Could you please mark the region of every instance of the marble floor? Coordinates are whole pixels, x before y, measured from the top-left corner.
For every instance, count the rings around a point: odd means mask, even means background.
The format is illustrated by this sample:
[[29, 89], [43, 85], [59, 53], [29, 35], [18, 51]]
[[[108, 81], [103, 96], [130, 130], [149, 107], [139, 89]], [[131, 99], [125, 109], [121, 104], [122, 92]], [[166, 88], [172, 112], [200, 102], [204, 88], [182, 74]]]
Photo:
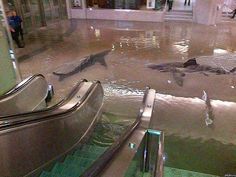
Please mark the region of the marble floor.
[[[170, 159], [179, 159], [178, 164], [170, 162], [169, 166], [217, 175], [230, 174], [235, 174], [236, 158], [235, 154], [236, 148], [236, 126], [235, 122], [236, 108], [236, 76], [234, 72], [236, 65], [236, 23], [222, 24], [215, 26], [206, 26], [192, 23], [182, 22], [149, 23], [141, 22], [111, 21], [93, 20], [68, 20], [31, 33], [26, 36], [26, 47], [22, 49], [15, 49], [23, 78], [38, 73], [45, 75], [48, 82], [54, 85], [56, 93], [54, 103], [60, 99], [80, 80], [84, 78], [90, 80], [100, 80], [104, 87], [106, 96], [110, 98], [110, 102], [114, 103], [115, 97], [129, 96], [133, 97], [142, 95], [146, 85], [157, 90], [154, 114], [151, 128], [162, 130], [166, 133], [167, 152], [169, 151]], [[203, 90], [211, 100], [211, 118], [213, 122], [212, 126], [206, 125], [206, 119], [209, 109], [202, 99]], [[192, 58], [196, 58], [199, 68], [195, 70], [188, 70], [182, 67], [176, 67]], [[92, 61], [81, 67], [82, 60], [89, 55]], [[176, 154], [172, 154], [174, 145], [179, 148]], [[187, 152], [186, 156], [179, 156], [183, 151]], [[190, 155], [192, 159], [189, 166]], [[112, 105], [116, 108], [116, 102]]]

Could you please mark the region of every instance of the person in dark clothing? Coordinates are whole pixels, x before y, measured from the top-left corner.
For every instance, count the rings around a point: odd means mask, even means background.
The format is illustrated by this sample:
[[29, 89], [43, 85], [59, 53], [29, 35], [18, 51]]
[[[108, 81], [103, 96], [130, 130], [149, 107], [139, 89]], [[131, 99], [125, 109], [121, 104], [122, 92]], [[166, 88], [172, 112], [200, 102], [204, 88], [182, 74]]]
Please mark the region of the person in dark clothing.
[[234, 9], [231, 13], [234, 15], [231, 17], [232, 19], [235, 18], [236, 14], [236, 9]]
[[188, 6], [190, 6], [190, 0], [186, 0], [185, 1], [184, 5], [186, 6], [187, 2], [188, 1]]
[[17, 30], [19, 33], [21, 37], [22, 42], [24, 39], [23, 34], [22, 21], [21, 17], [17, 15], [16, 11], [12, 11], [12, 17], [11, 17], [14, 21], [16, 25]]
[[12, 38], [16, 43], [19, 48], [23, 48], [23, 47], [20, 42], [19, 37], [19, 31], [17, 29], [17, 25], [13, 19], [12, 18], [12, 12], [10, 11], [8, 12], [7, 13], [7, 19], [10, 31], [11, 32]]
[[175, 0], [168, 0], [167, 2], [168, 4], [168, 8], [169, 6], [168, 11], [172, 10], [173, 2]]

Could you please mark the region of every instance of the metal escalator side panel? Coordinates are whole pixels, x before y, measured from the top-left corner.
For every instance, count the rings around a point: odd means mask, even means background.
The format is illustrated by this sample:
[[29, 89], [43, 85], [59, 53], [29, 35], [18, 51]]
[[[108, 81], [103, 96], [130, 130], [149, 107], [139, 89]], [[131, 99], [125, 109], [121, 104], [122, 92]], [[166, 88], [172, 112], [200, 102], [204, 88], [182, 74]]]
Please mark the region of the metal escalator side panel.
[[12, 114], [21, 113], [30, 111], [44, 107], [46, 107], [45, 98], [46, 100], [48, 89], [48, 85], [45, 79], [45, 78], [40, 75], [36, 77], [35, 77], [29, 82], [25, 82], [23, 87], [15, 92], [13, 92], [6, 97], [0, 100], [0, 116], [2, 116]]
[[0, 100], [10, 96], [11, 95], [12, 95], [22, 89], [26, 86], [33, 80], [37, 77], [43, 77], [44, 79], [44, 76], [40, 74], [36, 74], [36, 75], [31, 76], [25, 79], [16, 85], [11, 89], [2, 95], [0, 96]]
[[46, 111], [48, 110], [35, 112], [28, 114], [20, 114], [19, 116], [15, 116], [5, 119], [1, 119], [0, 122], [0, 131], [4, 130], [5, 129], [9, 129], [12, 127], [16, 126], [20, 126], [20, 125], [35, 121], [50, 119], [53, 117], [61, 116], [63, 114], [67, 114], [71, 112], [78, 107], [79, 104], [84, 101], [84, 100], [93, 88], [96, 85], [91, 82], [83, 82], [75, 90], [73, 88], [73, 97], [70, 97], [65, 104], [63, 104], [57, 109], [50, 111], [52, 110]]
[[101, 84], [97, 84], [88, 95], [86, 99], [74, 110], [68, 112], [68, 113], [56, 116], [51, 119], [41, 120], [41, 121], [28, 124], [8, 130], [0, 132], [0, 156], [2, 157], [0, 163], [0, 176], [4, 176], [19, 177], [24, 176], [30, 173], [34, 170], [41, 167], [46, 163], [65, 153], [78, 143], [81, 139], [91, 127], [91, 125], [96, 121], [98, 112], [101, 108], [103, 100], [103, 91]]
[[87, 82], [87, 80], [81, 80], [75, 85], [67, 96], [56, 104], [50, 107], [44, 109], [27, 112], [22, 113], [18, 114], [14, 114], [5, 116], [0, 116], [0, 126], [5, 123], [5, 124], [13, 121], [14, 120], [18, 119], [18, 118], [22, 119], [23, 118], [29, 118], [33, 116], [36, 117], [40, 115], [42, 118], [42, 114], [45, 114], [45, 116], [49, 114], [52, 114], [53, 111], [57, 110], [64, 105], [68, 103], [75, 94], [77, 94], [78, 90], [82, 87], [84, 82]]

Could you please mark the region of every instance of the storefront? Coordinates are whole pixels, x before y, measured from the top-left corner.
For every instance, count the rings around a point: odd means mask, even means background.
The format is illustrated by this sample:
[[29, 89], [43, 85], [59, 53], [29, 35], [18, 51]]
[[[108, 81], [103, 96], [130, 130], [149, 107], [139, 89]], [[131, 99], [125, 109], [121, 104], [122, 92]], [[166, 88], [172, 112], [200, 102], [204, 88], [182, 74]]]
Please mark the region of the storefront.
[[11, 10], [16, 10], [18, 14], [22, 17], [24, 25], [24, 29], [27, 31], [31, 31], [32, 29], [48, 25], [49, 24], [62, 19], [66, 19], [67, 17], [66, 0], [3, 0], [4, 6], [6, 10], [6, 11]]
[[117, 20], [122, 20], [143, 21], [154, 21], [158, 22], [163, 21], [163, 13], [165, 9], [166, 4], [166, 0], [69, 0], [69, 7], [68, 12], [70, 18], [94, 19]]

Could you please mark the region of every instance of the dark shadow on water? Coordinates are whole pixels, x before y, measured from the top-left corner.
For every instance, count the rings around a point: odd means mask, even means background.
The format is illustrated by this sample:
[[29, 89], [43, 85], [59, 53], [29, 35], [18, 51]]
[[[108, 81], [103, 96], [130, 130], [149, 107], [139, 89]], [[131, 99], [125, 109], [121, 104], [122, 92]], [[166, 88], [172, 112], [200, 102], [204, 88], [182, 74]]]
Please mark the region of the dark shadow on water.
[[77, 66], [76, 67], [71, 69], [70, 71], [66, 72], [61, 72], [59, 71], [53, 72], [53, 74], [59, 76], [59, 81], [61, 81], [71, 76], [83, 71], [83, 70], [92, 66], [96, 64], [96, 63], [100, 63], [102, 66], [107, 67], [106, 61], [105, 60], [105, 56], [108, 55], [111, 50], [105, 50], [105, 51], [92, 55], [86, 57], [81, 61], [79, 61]]
[[235, 74], [236, 68], [235, 66], [232, 70], [228, 71], [223, 68], [218, 67], [214, 67], [206, 65], [202, 65], [198, 64], [195, 58], [192, 59], [187, 60], [189, 61], [183, 62], [177, 62], [158, 64], [151, 64], [147, 66], [148, 68], [162, 72], [167, 72], [172, 73], [173, 77], [174, 81], [175, 79], [176, 84], [182, 87], [184, 82], [184, 78], [187, 73], [192, 73], [197, 72], [204, 75], [204, 76], [208, 76], [208, 73], [212, 73], [218, 75]]

